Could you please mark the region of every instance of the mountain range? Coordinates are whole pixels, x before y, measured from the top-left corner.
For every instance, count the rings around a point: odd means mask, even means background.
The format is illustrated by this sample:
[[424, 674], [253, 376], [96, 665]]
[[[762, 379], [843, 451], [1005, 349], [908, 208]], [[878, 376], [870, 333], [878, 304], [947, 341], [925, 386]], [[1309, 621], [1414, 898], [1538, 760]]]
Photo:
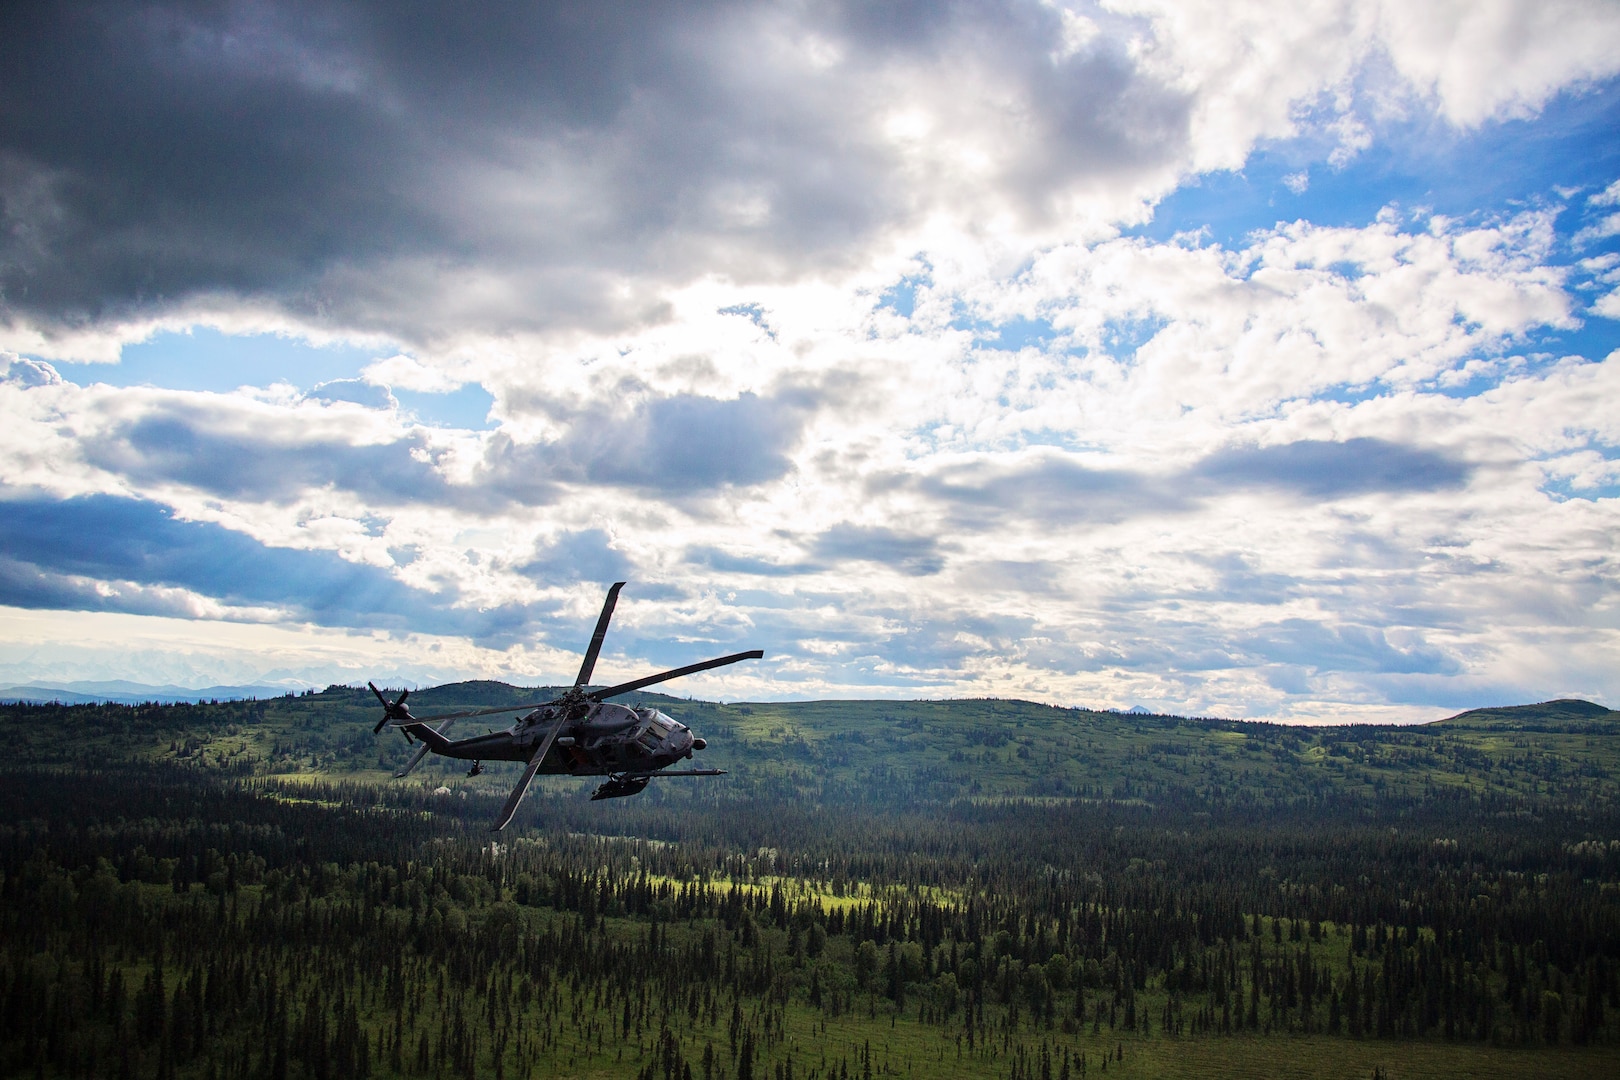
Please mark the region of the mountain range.
[[120, 680], [72, 681], [59, 683], [19, 685], [0, 689], [0, 703], [121, 704], [129, 705], [149, 703], [172, 704], [274, 698], [297, 692], [304, 688], [278, 685], [211, 686], [197, 689], [171, 685], [152, 685]]

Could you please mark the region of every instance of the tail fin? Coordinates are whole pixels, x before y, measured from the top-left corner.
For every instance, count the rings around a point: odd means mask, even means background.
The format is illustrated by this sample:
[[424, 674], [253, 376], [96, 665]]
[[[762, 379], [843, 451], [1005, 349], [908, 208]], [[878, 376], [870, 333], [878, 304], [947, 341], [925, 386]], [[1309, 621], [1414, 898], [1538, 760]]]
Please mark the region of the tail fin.
[[[414, 754], [404, 766], [394, 774], [396, 779], [403, 778], [411, 773], [421, 762], [433, 748], [428, 742], [423, 741], [417, 748]], [[437, 727], [436, 732], [443, 738], [450, 728], [457, 722], [452, 718], [445, 721]]]
[[424, 721], [406, 725], [401, 725], [401, 729], [418, 739], [431, 751], [437, 753], [442, 753], [451, 745], [451, 741]]

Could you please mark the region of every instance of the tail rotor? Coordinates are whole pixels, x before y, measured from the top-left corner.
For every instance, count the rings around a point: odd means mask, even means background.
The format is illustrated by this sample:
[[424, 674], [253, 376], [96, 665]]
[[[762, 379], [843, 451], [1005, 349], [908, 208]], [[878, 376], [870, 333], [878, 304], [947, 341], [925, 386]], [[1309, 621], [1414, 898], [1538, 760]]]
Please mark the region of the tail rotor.
[[379, 733], [383, 727], [391, 721], [411, 721], [415, 720], [405, 703], [410, 691], [406, 689], [402, 690], [397, 699], [391, 703], [373, 683], [368, 682], [369, 687], [384, 707], [384, 717], [374, 726], [374, 734]]

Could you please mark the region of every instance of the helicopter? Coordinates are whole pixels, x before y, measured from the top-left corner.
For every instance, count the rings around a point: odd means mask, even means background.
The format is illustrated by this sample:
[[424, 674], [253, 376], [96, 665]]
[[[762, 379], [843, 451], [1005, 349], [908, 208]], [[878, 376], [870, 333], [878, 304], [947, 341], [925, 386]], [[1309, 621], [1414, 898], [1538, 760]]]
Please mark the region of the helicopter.
[[[757, 649], [708, 660], [596, 690], [586, 690], [624, 582], [611, 585], [573, 686], [559, 697], [542, 703], [475, 709], [418, 718], [407, 707], [408, 688], [391, 702], [374, 683], [367, 683], [384, 707], [384, 715], [374, 728], [374, 735], [388, 725], [402, 730], [407, 740], [421, 742], [415, 754], [394, 776], [404, 778], [430, 753], [474, 762], [467, 776], [482, 774], [484, 761], [526, 762], [526, 767], [500, 812], [491, 831], [500, 831], [510, 822], [537, 773], [608, 777], [592, 794], [592, 800], [638, 795], [655, 776], [722, 776], [725, 770], [697, 768], [674, 770], [669, 767], [706, 748], [706, 741], [658, 709], [609, 703], [607, 699], [690, 674], [763, 657], [763, 651]], [[525, 711], [508, 729], [452, 741], [445, 733], [460, 719]]]

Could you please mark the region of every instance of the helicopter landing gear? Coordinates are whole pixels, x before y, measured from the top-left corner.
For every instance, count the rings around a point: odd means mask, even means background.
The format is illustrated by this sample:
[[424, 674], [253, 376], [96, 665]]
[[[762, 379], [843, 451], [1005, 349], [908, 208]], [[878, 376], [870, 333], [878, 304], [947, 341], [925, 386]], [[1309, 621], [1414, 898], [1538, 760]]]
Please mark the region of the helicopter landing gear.
[[469, 778], [476, 777], [484, 772], [484, 768], [481, 761], [475, 761], [466, 775]]
[[612, 798], [633, 796], [645, 789], [652, 777], [648, 775], [638, 776], [611, 776], [607, 782], [599, 786], [591, 797], [591, 801]]

